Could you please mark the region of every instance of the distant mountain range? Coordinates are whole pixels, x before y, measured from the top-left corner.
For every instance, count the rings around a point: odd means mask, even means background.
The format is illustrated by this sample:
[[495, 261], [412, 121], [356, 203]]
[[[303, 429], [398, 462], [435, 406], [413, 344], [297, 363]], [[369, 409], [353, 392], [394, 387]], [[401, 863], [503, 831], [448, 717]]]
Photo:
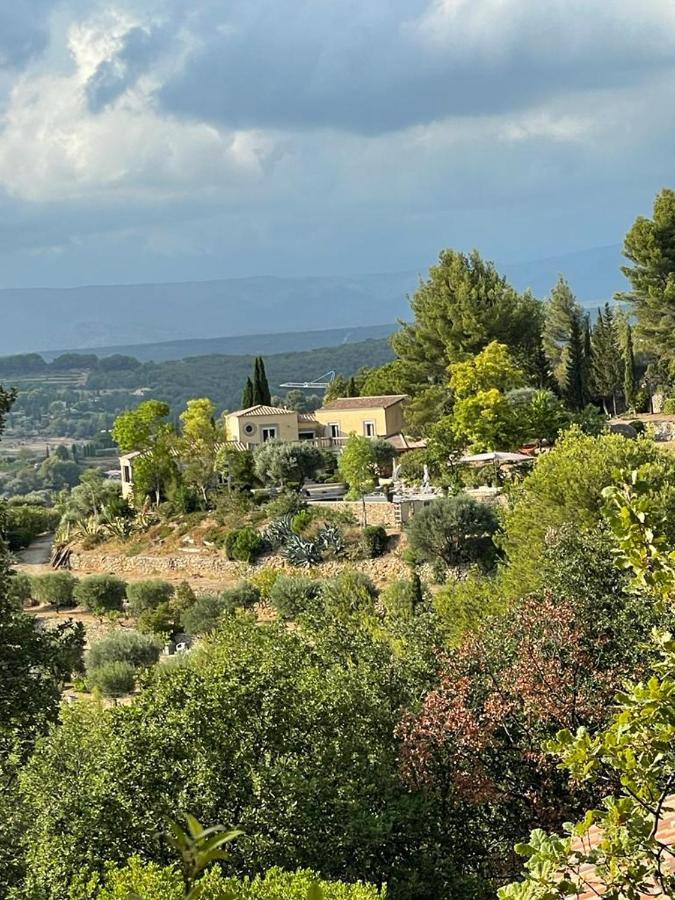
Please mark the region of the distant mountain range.
[[388, 337], [396, 328], [394, 324], [337, 329], [274, 333], [213, 338], [191, 339], [156, 343], [120, 345], [82, 349], [76, 348], [64, 351], [46, 351], [41, 354], [47, 361], [51, 361], [63, 352], [91, 352], [101, 357], [119, 354], [132, 356], [143, 362], [164, 362], [208, 355], [267, 355], [316, 350], [320, 348], [334, 347]]
[[[349, 276], [280, 278], [267, 276], [214, 281], [159, 284], [91, 286], [63, 289], [0, 289], [3, 328], [0, 333], [0, 355], [38, 351], [50, 356], [63, 349], [97, 352], [101, 355], [116, 352], [130, 353], [144, 360], [163, 360], [207, 353], [267, 353], [309, 349], [389, 334], [397, 319], [409, 316], [408, 295], [415, 290], [419, 275], [411, 272]], [[621, 250], [617, 244], [538, 261], [497, 266], [520, 289], [531, 288], [537, 296], [546, 296], [560, 272], [566, 276], [580, 300], [589, 307], [604, 301], [625, 285], [619, 270]]]

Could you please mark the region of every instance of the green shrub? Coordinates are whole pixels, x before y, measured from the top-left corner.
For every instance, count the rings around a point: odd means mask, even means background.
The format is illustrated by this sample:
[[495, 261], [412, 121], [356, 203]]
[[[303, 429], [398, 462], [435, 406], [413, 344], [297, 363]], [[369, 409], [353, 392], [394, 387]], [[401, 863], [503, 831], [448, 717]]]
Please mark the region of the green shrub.
[[551, 451], [539, 457], [531, 473], [518, 485], [508, 492], [508, 506], [499, 512], [503, 528], [498, 540], [508, 559], [509, 595], [516, 596], [535, 590], [542, 584], [542, 558], [550, 536], [569, 522], [579, 529], [595, 528], [601, 518], [603, 489], [614, 482], [618, 473], [637, 470], [641, 477], [651, 482], [658, 507], [655, 513], [664, 516], [663, 532], [669, 541], [675, 540], [675, 458], [646, 436], [631, 440], [616, 434], [604, 434], [594, 437], [583, 434], [575, 427], [563, 434]]
[[31, 582], [33, 598], [39, 603], [53, 605], [57, 611], [62, 608], [68, 608], [74, 606], [74, 590], [77, 580], [68, 572], [60, 571], [33, 577]]
[[301, 535], [312, 523], [315, 517], [314, 511], [308, 508], [302, 510], [292, 517], [291, 528], [296, 534]]
[[671, 415], [675, 414], [675, 398], [666, 398], [663, 405], [663, 410], [664, 414]]
[[388, 617], [406, 619], [412, 618], [418, 606], [422, 604], [425, 600], [424, 590], [419, 576], [416, 572], [410, 579], [399, 579], [389, 583], [380, 595], [380, 601], [385, 612]]
[[136, 621], [138, 630], [142, 633], [165, 638], [181, 630], [181, 619], [182, 613], [176, 606], [174, 602], [170, 600], [159, 604], [157, 607], [145, 609], [138, 617]]
[[205, 595], [197, 598], [193, 605], [182, 614], [181, 621], [183, 630], [189, 634], [198, 636], [207, 634], [216, 629], [223, 615], [228, 611], [227, 604], [222, 596], [212, 595]]
[[130, 693], [134, 689], [135, 683], [136, 670], [129, 662], [115, 661], [103, 665], [88, 672], [87, 679], [90, 690], [99, 689], [104, 696], [117, 697]]
[[223, 591], [221, 595], [226, 611], [233, 611], [240, 608], [246, 610], [252, 610], [260, 600], [261, 596], [260, 590], [254, 584], [249, 581], [243, 581], [234, 587]]
[[504, 611], [507, 605], [503, 598], [499, 579], [484, 575], [477, 571], [471, 571], [465, 579], [448, 581], [433, 597], [433, 604], [447, 642], [451, 646], [458, 646], [468, 632], [477, 631], [486, 618]]
[[174, 593], [174, 586], [168, 582], [158, 579], [146, 580], [128, 583], [126, 589], [126, 595], [131, 613], [136, 616], [140, 615], [145, 609], [152, 609], [171, 599]]
[[200, 895], [205, 900], [219, 900], [224, 895], [236, 900], [305, 900], [312, 896], [311, 890], [313, 885], [320, 886], [322, 900], [384, 900], [387, 896], [386, 888], [379, 889], [372, 885], [361, 883], [351, 884], [338, 881], [325, 881], [317, 874], [308, 870], [300, 870], [296, 872], [286, 872], [278, 868], [273, 868], [260, 875], [240, 879], [236, 877], [223, 877], [216, 871], [209, 872], [204, 879], [204, 892]]
[[23, 505], [13, 505], [8, 507], [6, 513], [5, 536], [10, 549], [15, 550], [25, 549], [35, 538], [44, 533], [55, 529], [58, 524], [60, 517], [59, 513], [53, 509], [47, 509], [43, 506]]
[[225, 541], [225, 550], [228, 559], [251, 563], [261, 551], [264, 543], [261, 537], [257, 531], [250, 527], [244, 527], [229, 533]]
[[324, 615], [330, 619], [339, 619], [347, 622], [353, 615], [374, 612], [378, 591], [372, 580], [366, 575], [358, 571], [348, 571], [320, 583], [319, 601]]
[[210, 544], [220, 549], [222, 549], [225, 545], [227, 534], [226, 530], [221, 526], [211, 526], [203, 533], [202, 538], [203, 542]]
[[260, 593], [262, 599], [268, 601], [270, 598], [271, 592], [276, 582], [281, 576], [282, 573], [277, 569], [266, 567], [255, 572], [250, 576], [249, 581], [257, 587]]
[[362, 541], [365, 555], [369, 558], [375, 558], [381, 556], [386, 552], [388, 545], [388, 536], [385, 528], [381, 525], [368, 525], [363, 530]]
[[7, 592], [9, 599], [15, 603], [20, 608], [30, 604], [33, 598], [33, 591], [30, 577], [22, 573], [17, 573], [9, 578], [7, 586]]
[[98, 615], [109, 612], [122, 610], [127, 587], [125, 582], [115, 576], [105, 575], [93, 575], [83, 579], [75, 586], [74, 597], [78, 603], [90, 611]]
[[85, 661], [87, 672], [94, 670], [113, 662], [126, 662], [135, 668], [148, 667], [157, 662], [161, 649], [158, 641], [154, 638], [129, 629], [118, 628], [94, 643], [86, 655]]
[[440, 559], [450, 566], [489, 558], [493, 550], [491, 538], [497, 528], [496, 515], [491, 508], [465, 495], [459, 495], [437, 500], [420, 510], [407, 525], [407, 532], [411, 550], [418, 560], [430, 562]]
[[[337, 881], [325, 881], [317, 874], [309, 870], [289, 872], [274, 868], [252, 878], [225, 877], [218, 868], [212, 868], [201, 877], [198, 883], [202, 900], [221, 900], [224, 896], [231, 900], [308, 900], [313, 885], [320, 886], [322, 900], [385, 900], [387, 893], [384, 887], [380, 890], [373, 886], [363, 883], [350, 884]], [[129, 900], [131, 896], [149, 900], [181, 900], [184, 896], [183, 879], [177, 866], [162, 867], [154, 863], [148, 863], [134, 856], [121, 869], [108, 865], [104, 878], [104, 886], [97, 895], [98, 900]], [[92, 895], [84, 885], [82, 895], [75, 895], [72, 900], [84, 900]]]
[[646, 426], [644, 421], [639, 419], [634, 419], [627, 424], [630, 424], [638, 434], [643, 434], [646, 430]]
[[276, 580], [271, 590], [269, 599], [272, 606], [280, 617], [285, 620], [294, 620], [301, 614], [312, 608], [316, 608], [316, 602], [321, 585], [319, 581], [310, 578], [299, 576], [282, 576]]
[[178, 585], [170, 598], [161, 602], [157, 606], [145, 608], [137, 618], [137, 626], [140, 631], [147, 634], [153, 634], [165, 639], [181, 630], [181, 620], [184, 613], [195, 603], [197, 598], [189, 583], [184, 581]]
[[277, 519], [295, 515], [301, 511], [307, 508], [307, 504], [300, 496], [297, 492], [283, 492], [266, 504], [264, 508], [265, 515], [270, 519]]

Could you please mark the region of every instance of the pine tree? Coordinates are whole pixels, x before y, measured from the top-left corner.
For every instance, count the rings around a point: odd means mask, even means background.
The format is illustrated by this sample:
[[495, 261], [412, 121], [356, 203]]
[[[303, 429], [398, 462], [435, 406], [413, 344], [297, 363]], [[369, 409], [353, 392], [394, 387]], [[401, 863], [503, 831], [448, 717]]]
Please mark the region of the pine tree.
[[254, 405], [254, 390], [251, 378], [249, 377], [246, 381], [242, 397], [242, 409], [248, 409]]
[[593, 382], [596, 393], [602, 401], [605, 412], [609, 413], [609, 403], [616, 414], [616, 396], [621, 391], [624, 373], [624, 364], [619, 342], [615, 318], [609, 304], [605, 304], [604, 310], [598, 309], [598, 317], [592, 333], [593, 363]]
[[675, 190], [665, 189], [658, 194], [654, 203], [652, 219], [639, 216], [625, 238], [623, 253], [631, 264], [621, 268], [631, 284], [632, 290], [618, 295], [618, 299], [630, 301], [637, 319], [636, 333], [640, 336], [642, 343], [660, 359], [675, 360]]
[[636, 387], [635, 368], [634, 351], [631, 325], [627, 324], [626, 329], [623, 358], [624, 356], [624, 395], [625, 403], [627, 408], [632, 408], [634, 404]]
[[587, 394], [584, 375], [585, 365], [582, 329], [579, 314], [572, 317], [566, 356], [566, 367], [565, 390], [567, 403], [572, 410], [580, 410], [584, 407]]
[[548, 360], [551, 373], [560, 390], [564, 392], [567, 379], [568, 348], [571, 336], [572, 324], [575, 318], [580, 319], [581, 309], [567, 282], [561, 275], [546, 303], [544, 321], [542, 332], [542, 343], [545, 354]]

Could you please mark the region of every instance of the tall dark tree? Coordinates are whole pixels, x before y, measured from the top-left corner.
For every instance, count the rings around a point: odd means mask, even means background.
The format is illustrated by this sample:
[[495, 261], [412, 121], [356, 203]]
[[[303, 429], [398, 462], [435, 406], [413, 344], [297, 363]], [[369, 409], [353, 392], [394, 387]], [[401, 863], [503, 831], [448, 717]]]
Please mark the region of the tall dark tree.
[[542, 346], [549, 363], [550, 371], [560, 391], [564, 391], [567, 377], [568, 350], [573, 320], [581, 317], [581, 309], [566, 280], [560, 276], [545, 305], [544, 319], [542, 331]]
[[352, 376], [349, 380], [347, 391], [347, 396], [351, 398], [351, 397], [355, 397], [359, 396], [359, 391], [356, 382], [355, 378]]
[[632, 333], [632, 329], [629, 323], [626, 328], [623, 353], [624, 363], [624, 396], [626, 407], [631, 409], [634, 404], [636, 388], [636, 378], [634, 352]]
[[271, 402], [271, 394], [265, 368], [263, 357], [256, 357], [254, 369], [253, 388], [253, 405], [261, 404], [270, 406]]
[[242, 396], [242, 409], [247, 409], [254, 405], [254, 387], [250, 376], [246, 381]]
[[582, 326], [579, 315], [574, 315], [571, 321], [570, 335], [567, 347], [566, 362], [565, 395], [569, 407], [574, 410], [581, 410], [586, 404], [587, 390], [585, 382], [585, 364]]
[[592, 389], [592, 375], [593, 361], [592, 338], [592, 330], [590, 316], [587, 312], [583, 318], [583, 341], [584, 363], [584, 380], [586, 392], [585, 401], [588, 402], [591, 400]]
[[624, 372], [623, 359], [619, 342], [617, 324], [612, 309], [606, 303], [604, 309], [598, 310], [598, 316], [592, 334], [593, 363], [592, 367], [594, 391], [601, 400], [606, 412], [612, 411], [616, 414], [616, 399], [622, 388]]
[[617, 295], [619, 299], [630, 301], [637, 319], [637, 332], [646, 348], [652, 351], [657, 357], [675, 361], [675, 190], [663, 189], [657, 196], [654, 204], [652, 218], [638, 217], [626, 236], [624, 243], [624, 255], [632, 264], [621, 268], [631, 284], [632, 290]]

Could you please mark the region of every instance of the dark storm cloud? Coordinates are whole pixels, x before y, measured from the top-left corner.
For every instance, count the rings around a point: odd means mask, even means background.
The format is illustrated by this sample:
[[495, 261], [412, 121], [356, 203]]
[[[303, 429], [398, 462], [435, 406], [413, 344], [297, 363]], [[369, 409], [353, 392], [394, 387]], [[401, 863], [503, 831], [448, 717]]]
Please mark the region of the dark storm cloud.
[[160, 99], [171, 111], [236, 127], [308, 128], [327, 127], [368, 134], [386, 132], [447, 117], [501, 113], [527, 107], [564, 91], [622, 86], [659, 67], [675, 65], [675, 41], [661, 15], [661, 3], [647, 0], [632, 19], [625, 14], [629, 5], [616, 0], [552, 2], [439, 0], [431, 3], [426, 0], [348, 0], [338, 3], [315, 0], [248, 0], [229, 4], [205, 2], [181, 23], [189, 47], [184, 67], [163, 88]]

